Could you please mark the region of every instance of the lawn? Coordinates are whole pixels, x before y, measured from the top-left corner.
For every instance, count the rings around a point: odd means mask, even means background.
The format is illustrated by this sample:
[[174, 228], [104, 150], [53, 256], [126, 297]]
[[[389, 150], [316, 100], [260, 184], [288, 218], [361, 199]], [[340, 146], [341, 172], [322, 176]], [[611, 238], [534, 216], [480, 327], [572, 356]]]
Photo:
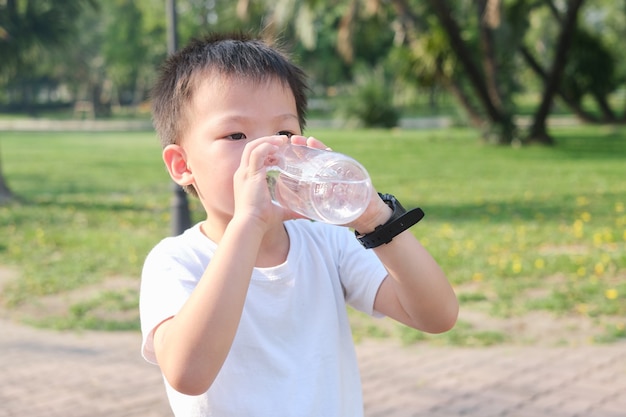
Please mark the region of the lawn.
[[[514, 340], [516, 331], [501, 324], [519, 320], [565, 320], [572, 334], [580, 330], [579, 322], [594, 329], [589, 333], [595, 342], [610, 342], [626, 336], [626, 128], [604, 127], [554, 128], [558, 144], [553, 147], [495, 147], [482, 144], [470, 129], [424, 130], [314, 130], [308, 131], [335, 149], [355, 157], [367, 167], [378, 190], [395, 194], [408, 207], [421, 206], [427, 217], [412, 230], [441, 263], [458, 293], [462, 312], [457, 328], [445, 335], [429, 336], [391, 326], [384, 321], [366, 319], [352, 311], [356, 337], [381, 335], [399, 337], [408, 343], [424, 340], [464, 345], [483, 345]], [[171, 184], [161, 163], [158, 141], [152, 132], [104, 133], [45, 133], [1, 132], [0, 141], [4, 175], [20, 201], [0, 207], [0, 266], [17, 271], [16, 279], [1, 279], [3, 309], [37, 326], [136, 330], [137, 291], [142, 261], [153, 244], [170, 233]], [[198, 204], [191, 200], [193, 219], [202, 219]], [[57, 306], [49, 309], [54, 297]]]

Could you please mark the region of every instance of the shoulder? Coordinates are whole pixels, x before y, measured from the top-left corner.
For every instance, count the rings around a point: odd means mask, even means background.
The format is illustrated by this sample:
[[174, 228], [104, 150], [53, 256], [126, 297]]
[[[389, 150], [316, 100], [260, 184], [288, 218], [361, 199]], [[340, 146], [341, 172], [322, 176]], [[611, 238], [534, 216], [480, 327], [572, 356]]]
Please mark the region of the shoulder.
[[166, 237], [154, 246], [147, 256], [146, 263], [154, 263], [161, 264], [170, 260], [189, 260], [197, 258], [198, 254], [210, 254], [214, 252], [215, 244], [206, 237], [200, 232], [199, 224], [191, 227], [181, 234], [176, 236]]

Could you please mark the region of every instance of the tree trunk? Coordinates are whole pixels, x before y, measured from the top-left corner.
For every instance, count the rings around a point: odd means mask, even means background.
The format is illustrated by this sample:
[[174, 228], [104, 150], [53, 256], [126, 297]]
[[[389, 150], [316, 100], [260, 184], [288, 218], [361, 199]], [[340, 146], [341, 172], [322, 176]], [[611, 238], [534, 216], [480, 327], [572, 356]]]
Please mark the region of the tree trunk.
[[480, 114], [475, 108], [471, 100], [459, 85], [453, 80], [442, 77], [442, 82], [447, 91], [451, 93], [454, 96], [464, 109], [468, 116], [471, 125], [476, 128], [483, 128], [485, 124], [484, 118]]
[[494, 105], [502, 111], [503, 104], [498, 86], [498, 70], [495, 55], [493, 40], [493, 30], [489, 23], [486, 14], [488, 0], [480, 0], [477, 4], [478, 9], [479, 31], [480, 42], [483, 53], [483, 58], [482, 63], [485, 76], [486, 85], [489, 96]]
[[554, 18], [556, 19], [559, 24], [562, 24], [562, 18], [558, 9], [552, 0], [546, 0], [545, 2]]
[[0, 205], [10, 201], [15, 197], [9, 188], [4, 178], [3, 172], [2, 169], [2, 161], [1, 152], [0, 155]]
[[452, 49], [463, 68], [478, 99], [486, 113], [490, 122], [499, 132], [498, 143], [510, 143], [514, 140], [515, 128], [512, 120], [512, 116], [505, 112], [494, 103], [491, 97], [484, 77], [479, 67], [474, 60], [472, 53], [463, 40], [461, 35], [461, 31], [457, 23], [452, 16], [452, 12], [446, 0], [427, 0], [430, 5], [447, 35]]
[[[559, 86], [557, 93], [566, 105], [580, 120], [590, 123], [598, 123], [599, 119], [594, 115], [584, 110], [579, 102], [567, 95]], [[548, 75], [544, 69], [525, 46], [520, 46], [520, 51], [522, 56], [529, 67], [540, 77], [544, 84], [547, 82]]]
[[6, 0], [6, 5], [7, 13], [9, 17], [9, 21], [11, 21], [15, 24], [15, 19], [17, 15], [17, 13], [16, 0]]
[[529, 132], [528, 141], [533, 142], [537, 142], [550, 145], [554, 143], [553, 138], [548, 134], [546, 126], [547, 120], [553, 100], [555, 94], [558, 90], [561, 78], [565, 67], [567, 55], [576, 26], [578, 13], [585, 0], [570, 0], [568, 10], [561, 26], [561, 31], [557, 40], [556, 51], [552, 67], [547, 77], [542, 98], [542, 102], [535, 113], [532, 125]]
[[598, 93], [593, 93], [593, 96], [600, 109], [604, 117], [604, 121], [610, 123], [615, 123], [618, 119], [607, 101], [606, 97]]
[[[439, 67], [436, 70], [436, 75], [445, 89], [453, 95], [461, 105], [467, 114], [471, 125], [477, 128], [483, 128], [485, 124], [484, 118], [482, 116], [460, 85], [456, 82], [443, 74]], [[415, 43], [418, 38], [418, 27], [422, 27], [423, 30], [427, 30], [423, 21], [416, 15], [411, 10], [405, 0], [391, 0], [404, 30], [407, 35], [408, 41], [410, 45]]]

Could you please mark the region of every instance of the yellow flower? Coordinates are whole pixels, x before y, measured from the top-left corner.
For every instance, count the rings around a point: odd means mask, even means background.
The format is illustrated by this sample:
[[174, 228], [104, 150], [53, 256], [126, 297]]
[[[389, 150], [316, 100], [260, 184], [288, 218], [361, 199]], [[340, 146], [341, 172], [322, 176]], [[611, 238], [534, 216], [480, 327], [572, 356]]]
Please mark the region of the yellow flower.
[[43, 229], [39, 228], [37, 228], [35, 233], [38, 244], [43, 246], [45, 243], [45, 232]]
[[593, 238], [594, 245], [597, 246], [601, 245], [603, 242], [603, 237], [601, 233], [594, 233]]
[[613, 289], [607, 289], [605, 292], [605, 297], [610, 300], [614, 300], [618, 298], [618, 294], [619, 295], [617, 290], [612, 288]]
[[587, 271], [585, 267], [582, 266], [578, 268], [577, 273], [578, 276], [582, 277], [586, 275]]
[[604, 273], [605, 269], [604, 264], [600, 263], [597, 263], [594, 268], [595, 273], [598, 275], [600, 275]]
[[577, 237], [582, 237], [583, 235], [583, 223], [581, 220], [577, 219], [574, 223], [573, 228], [574, 226], [574, 235]]
[[483, 273], [477, 272], [475, 272], [472, 277], [472, 280], [475, 282], [479, 282], [483, 281], [484, 277]]
[[589, 222], [591, 219], [591, 214], [588, 212], [583, 212], [580, 217], [582, 221], [587, 222]]
[[576, 198], [576, 202], [578, 206], [584, 206], [589, 204], [589, 201], [587, 197], [583, 196], [580, 196]]
[[451, 225], [452, 224], [446, 223], [444, 223], [441, 227], [441, 228], [439, 232], [439, 236], [444, 237], [450, 237], [454, 234], [454, 230]]
[[512, 271], [517, 274], [518, 272], [519, 274], [522, 270], [522, 266], [521, 262], [518, 261], [514, 261], [512, 265]]
[[536, 269], [542, 269], [545, 267], [545, 263], [544, 259], [539, 258], [535, 260], [534, 264]]

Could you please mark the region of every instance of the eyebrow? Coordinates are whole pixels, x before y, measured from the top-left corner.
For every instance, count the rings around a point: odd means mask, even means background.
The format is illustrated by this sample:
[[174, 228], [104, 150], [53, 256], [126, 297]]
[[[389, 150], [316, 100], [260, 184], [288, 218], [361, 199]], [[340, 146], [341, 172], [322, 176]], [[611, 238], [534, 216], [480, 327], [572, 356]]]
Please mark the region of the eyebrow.
[[287, 113], [285, 114], [279, 115], [274, 118], [277, 120], [281, 120], [294, 119], [297, 121], [299, 121], [299, 117], [295, 114], [291, 113]]
[[[219, 118], [219, 122], [244, 122], [250, 120], [251, 118], [244, 115], [226, 115]], [[283, 113], [285, 114], [280, 114], [273, 117], [272, 116], [272, 120], [280, 121], [292, 119], [299, 123], [299, 118], [296, 114], [290, 113]]]

